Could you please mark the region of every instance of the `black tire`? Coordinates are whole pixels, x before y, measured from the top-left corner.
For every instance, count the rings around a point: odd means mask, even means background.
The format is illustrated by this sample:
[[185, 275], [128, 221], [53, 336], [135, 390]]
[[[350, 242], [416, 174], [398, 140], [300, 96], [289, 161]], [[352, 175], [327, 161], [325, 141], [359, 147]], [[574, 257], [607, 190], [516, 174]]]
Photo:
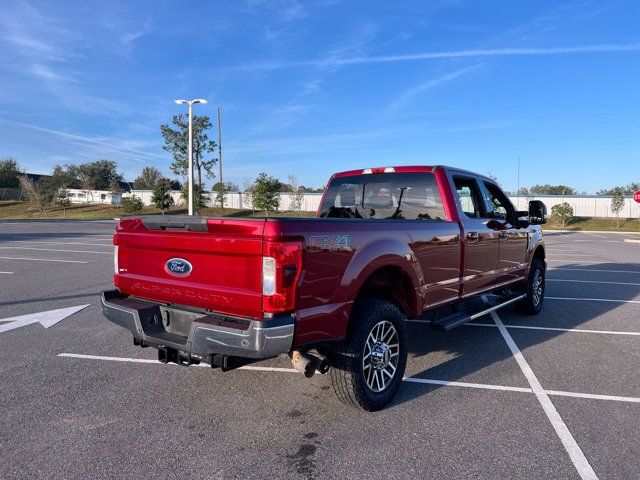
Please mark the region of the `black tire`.
[[[332, 352], [330, 376], [334, 391], [339, 399], [345, 404], [368, 411], [376, 411], [381, 409], [391, 401], [400, 387], [405, 370], [407, 358], [407, 335], [404, 315], [393, 303], [383, 300], [369, 299], [354, 307], [352, 319], [353, 326], [345, 342]], [[377, 337], [373, 335], [381, 336], [383, 341], [373, 342]], [[390, 378], [386, 372], [390, 372], [395, 368]], [[397, 347], [391, 347], [396, 344], [394, 340], [397, 337]], [[388, 344], [384, 342], [385, 338], [390, 339]]]
[[524, 285], [524, 291], [527, 295], [527, 297], [516, 303], [516, 310], [520, 313], [527, 315], [537, 315], [541, 310], [544, 302], [545, 282], [545, 264], [543, 260], [534, 257], [531, 264], [528, 277]]

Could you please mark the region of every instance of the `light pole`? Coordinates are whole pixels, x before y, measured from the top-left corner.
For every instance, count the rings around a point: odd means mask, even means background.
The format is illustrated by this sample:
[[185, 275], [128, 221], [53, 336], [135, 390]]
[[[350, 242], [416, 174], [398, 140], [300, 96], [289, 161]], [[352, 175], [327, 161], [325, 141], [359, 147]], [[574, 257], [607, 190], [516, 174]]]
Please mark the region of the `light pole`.
[[175, 100], [175, 104], [184, 104], [188, 105], [188, 115], [189, 119], [188, 128], [188, 215], [194, 215], [193, 208], [194, 203], [193, 190], [193, 176], [192, 135], [192, 106], [197, 103], [205, 104], [208, 102], [204, 99], [193, 99], [191, 100]]

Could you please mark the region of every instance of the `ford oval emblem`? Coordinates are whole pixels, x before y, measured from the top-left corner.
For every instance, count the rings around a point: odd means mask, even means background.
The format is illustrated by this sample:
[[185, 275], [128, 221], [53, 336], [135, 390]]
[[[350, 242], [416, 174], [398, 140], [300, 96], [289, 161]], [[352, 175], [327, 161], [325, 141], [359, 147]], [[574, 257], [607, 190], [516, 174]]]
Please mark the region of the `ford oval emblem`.
[[189, 276], [192, 270], [192, 265], [187, 260], [180, 258], [172, 258], [166, 261], [165, 267], [165, 271], [171, 275], [181, 277]]

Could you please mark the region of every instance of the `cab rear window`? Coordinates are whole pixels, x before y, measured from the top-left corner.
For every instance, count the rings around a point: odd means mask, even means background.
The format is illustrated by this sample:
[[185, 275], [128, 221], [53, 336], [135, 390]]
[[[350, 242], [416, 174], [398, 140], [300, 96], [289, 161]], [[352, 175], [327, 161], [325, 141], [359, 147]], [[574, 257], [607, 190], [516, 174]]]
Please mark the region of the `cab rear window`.
[[328, 186], [320, 211], [320, 217], [341, 218], [392, 219], [435, 221], [441, 221], [445, 220], [444, 208], [433, 173], [381, 173], [377, 174], [360, 175], [334, 178]]

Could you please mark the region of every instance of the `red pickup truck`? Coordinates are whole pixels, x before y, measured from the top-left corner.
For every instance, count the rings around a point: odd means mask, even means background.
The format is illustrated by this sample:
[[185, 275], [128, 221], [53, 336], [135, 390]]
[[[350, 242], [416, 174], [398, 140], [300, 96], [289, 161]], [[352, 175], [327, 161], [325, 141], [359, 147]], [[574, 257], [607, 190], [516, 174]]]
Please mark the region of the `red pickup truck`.
[[431, 321], [432, 327], [447, 330], [511, 303], [525, 314], [538, 314], [544, 301], [545, 253], [540, 225], [546, 221], [546, 207], [539, 201], [530, 201], [528, 212], [517, 211], [498, 185], [488, 177], [449, 167], [406, 166], [347, 171], [333, 175], [326, 188], [316, 218], [210, 218], [199, 216], [139, 216], [120, 219], [115, 233], [114, 290], [103, 292], [102, 309], [107, 319], [132, 331], [134, 345], [157, 347], [160, 361], [189, 365], [203, 362], [225, 370], [253, 361], [288, 353], [295, 367], [309, 377], [316, 372], [329, 373], [337, 396], [345, 403], [371, 411], [382, 408], [393, 398], [401, 383], [407, 359], [407, 336], [404, 319], [422, 317]]

